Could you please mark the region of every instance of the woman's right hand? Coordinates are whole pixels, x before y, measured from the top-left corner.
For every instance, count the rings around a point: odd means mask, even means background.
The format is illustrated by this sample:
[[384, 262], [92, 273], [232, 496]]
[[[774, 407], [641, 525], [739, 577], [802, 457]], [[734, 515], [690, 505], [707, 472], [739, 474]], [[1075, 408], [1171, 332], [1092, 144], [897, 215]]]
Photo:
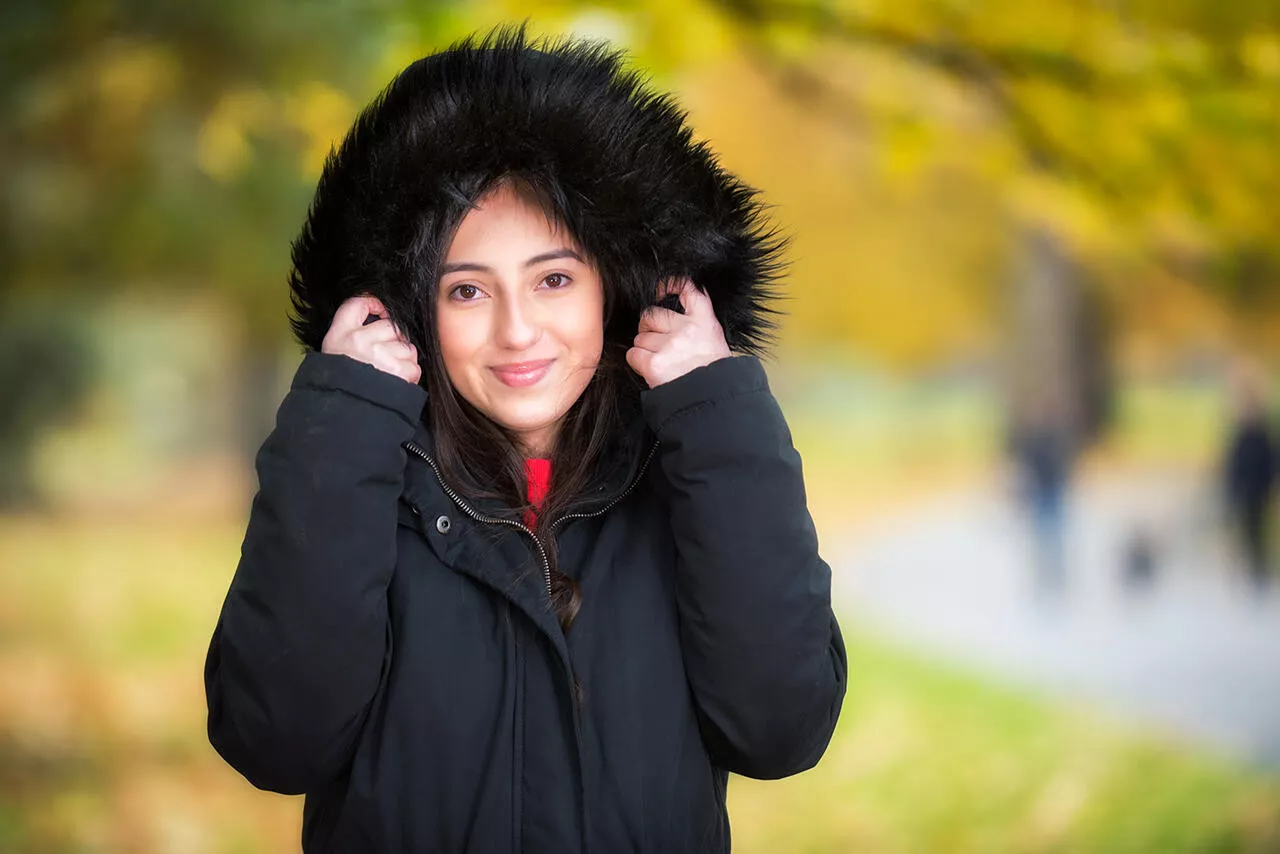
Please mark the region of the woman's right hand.
[[[416, 349], [389, 319], [387, 309], [377, 298], [367, 295], [358, 295], [348, 299], [341, 304], [322, 343], [321, 352], [344, 355], [369, 364], [382, 371], [396, 376], [416, 385], [422, 377]], [[379, 320], [365, 325], [366, 318], [371, 314], [378, 316]]]

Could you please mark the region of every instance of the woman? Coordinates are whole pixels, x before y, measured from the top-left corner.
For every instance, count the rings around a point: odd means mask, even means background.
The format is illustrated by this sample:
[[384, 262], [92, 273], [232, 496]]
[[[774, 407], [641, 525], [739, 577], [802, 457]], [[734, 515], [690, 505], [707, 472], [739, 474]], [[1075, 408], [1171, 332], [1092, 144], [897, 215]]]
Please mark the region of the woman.
[[605, 48], [577, 43], [531, 46], [519, 30], [460, 45], [410, 65], [362, 115], [326, 167], [293, 257], [294, 329], [308, 350], [256, 462], [259, 480], [240, 560], [205, 665], [210, 739], [222, 756], [259, 788], [306, 795], [302, 843], [307, 852], [533, 852], [728, 851], [727, 773], [777, 779], [813, 766], [831, 737], [845, 689], [845, 655], [791, 437], [756, 357], [769, 337], [768, 286], [778, 272], [779, 244], [764, 226], [752, 191], [721, 170], [669, 99], [649, 93]]

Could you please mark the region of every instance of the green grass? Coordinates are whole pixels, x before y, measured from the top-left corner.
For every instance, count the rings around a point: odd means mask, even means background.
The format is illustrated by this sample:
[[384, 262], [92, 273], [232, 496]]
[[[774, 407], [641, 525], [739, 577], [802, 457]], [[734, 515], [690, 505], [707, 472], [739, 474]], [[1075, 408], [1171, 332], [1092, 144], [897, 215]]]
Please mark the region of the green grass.
[[[257, 792], [222, 763], [205, 741], [201, 671], [205, 646], [236, 561], [241, 532], [238, 522], [175, 524], [140, 520], [0, 519], [0, 850], [10, 854], [66, 852], [181, 852], [219, 854], [296, 851], [301, 801]], [[1280, 784], [1275, 779], [969, 678], [850, 632], [850, 690], [838, 732], [818, 769], [782, 782], [732, 781], [730, 797], [736, 852], [1251, 852], [1280, 851]]]
[[1116, 401], [1112, 444], [1117, 451], [1128, 457], [1144, 460], [1181, 461], [1213, 465], [1218, 461], [1230, 422], [1229, 402], [1224, 387], [1201, 383], [1197, 384], [1153, 384], [1126, 388]]
[[826, 756], [816, 769], [781, 783], [734, 779], [730, 799], [738, 852], [844, 852], [1243, 852], [1280, 850], [1280, 781], [1096, 719], [1088, 714], [1002, 689], [856, 634], [850, 640], [850, 684], [840, 724]]

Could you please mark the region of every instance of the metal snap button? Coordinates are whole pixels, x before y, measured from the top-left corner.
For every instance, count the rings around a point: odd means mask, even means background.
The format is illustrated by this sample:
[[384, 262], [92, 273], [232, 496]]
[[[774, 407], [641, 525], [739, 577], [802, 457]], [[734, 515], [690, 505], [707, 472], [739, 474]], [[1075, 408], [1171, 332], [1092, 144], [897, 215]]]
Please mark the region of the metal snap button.
[[436, 528], [439, 533], [443, 534], [447, 534], [451, 527], [451, 521], [447, 515], [440, 515], [436, 521]]

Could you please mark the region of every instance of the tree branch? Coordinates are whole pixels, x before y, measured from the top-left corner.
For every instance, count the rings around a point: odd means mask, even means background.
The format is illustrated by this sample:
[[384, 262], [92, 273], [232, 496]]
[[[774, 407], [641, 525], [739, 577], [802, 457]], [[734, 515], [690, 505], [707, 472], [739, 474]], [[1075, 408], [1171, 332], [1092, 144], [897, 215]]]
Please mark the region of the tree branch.
[[1081, 180], [1112, 200], [1121, 194], [1117, 187], [1087, 161], [1055, 144], [1046, 130], [1011, 93], [1008, 80], [1047, 79], [1086, 94], [1096, 91], [1100, 78], [1091, 67], [1074, 58], [1027, 49], [986, 47], [956, 42], [930, 41], [921, 36], [849, 15], [838, 15], [823, 4], [766, 3], [759, 0], [712, 0], [756, 35], [747, 42], [753, 58], [781, 89], [799, 102], [820, 108], [856, 130], [866, 130], [861, 112], [849, 106], [822, 76], [801, 62], [784, 59], [766, 45], [762, 33], [769, 24], [803, 25], [817, 33], [887, 49], [913, 62], [940, 71], [974, 90], [996, 108], [1032, 164], [1041, 170]]

